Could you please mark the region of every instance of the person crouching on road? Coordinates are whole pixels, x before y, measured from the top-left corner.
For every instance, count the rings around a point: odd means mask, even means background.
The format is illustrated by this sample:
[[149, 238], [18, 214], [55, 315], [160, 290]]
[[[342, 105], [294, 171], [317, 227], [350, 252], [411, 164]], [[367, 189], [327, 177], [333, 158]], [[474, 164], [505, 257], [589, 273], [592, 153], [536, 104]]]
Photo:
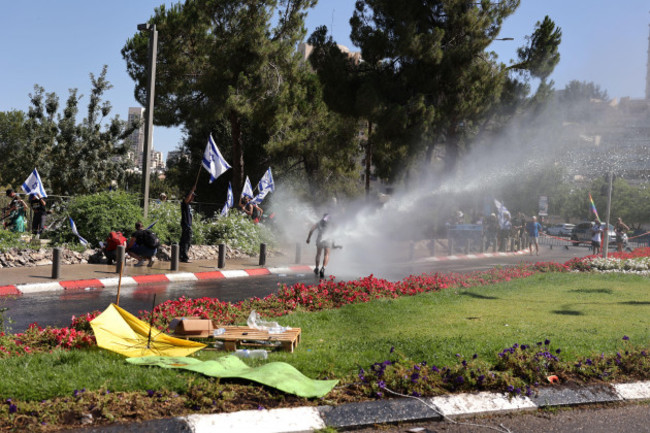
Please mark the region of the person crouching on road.
[[134, 266], [140, 267], [144, 265], [145, 260], [149, 260], [148, 267], [153, 266], [154, 257], [157, 251], [157, 248], [153, 248], [146, 246], [145, 231], [141, 222], [137, 222], [135, 225], [136, 230], [132, 235], [127, 244], [126, 250], [128, 255], [139, 261]]

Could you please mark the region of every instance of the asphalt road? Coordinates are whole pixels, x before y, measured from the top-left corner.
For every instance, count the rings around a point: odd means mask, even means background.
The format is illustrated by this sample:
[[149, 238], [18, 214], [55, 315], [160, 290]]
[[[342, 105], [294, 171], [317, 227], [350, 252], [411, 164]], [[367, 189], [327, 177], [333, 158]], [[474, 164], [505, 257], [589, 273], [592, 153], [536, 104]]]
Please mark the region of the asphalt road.
[[[252, 297], [263, 297], [277, 291], [279, 284], [291, 285], [299, 282], [311, 284], [318, 281], [312, 273], [299, 274], [275, 275], [219, 280], [178, 283], [166, 283], [124, 287], [120, 291], [120, 306], [136, 315], [141, 310], [151, 310], [153, 305], [184, 296], [193, 298], [212, 297], [225, 301], [234, 302]], [[111, 288], [67, 291], [47, 292], [0, 298], [0, 307], [7, 308], [5, 319], [10, 319], [9, 327], [12, 332], [22, 332], [31, 324], [35, 322], [42, 326], [68, 326], [73, 315], [80, 315], [97, 310], [103, 311], [111, 302], [116, 301], [116, 288]], [[398, 280], [412, 274], [440, 272], [445, 273], [451, 272], [464, 273], [489, 269], [498, 266], [516, 265], [522, 262], [549, 261], [564, 262], [574, 257], [587, 255], [590, 251], [583, 247], [572, 247], [568, 249], [557, 247], [552, 248], [541, 246], [539, 255], [517, 255], [513, 256], [433, 261], [423, 258], [408, 262], [395, 262], [381, 265], [379, 269], [372, 269], [361, 263], [353, 267], [356, 271], [338, 275], [336, 279], [351, 280], [371, 274], [391, 280]], [[332, 264], [327, 271], [336, 272], [336, 265]]]
[[366, 428], [350, 430], [341, 430], [359, 433], [462, 433], [483, 433], [491, 431], [517, 433], [558, 433], [579, 432], [602, 433], [631, 433], [650, 432], [650, 409], [647, 404], [637, 404], [629, 403], [600, 406], [576, 407], [561, 409], [526, 411], [507, 414], [500, 414], [458, 419], [450, 421], [436, 421], [390, 425], [374, 426]]

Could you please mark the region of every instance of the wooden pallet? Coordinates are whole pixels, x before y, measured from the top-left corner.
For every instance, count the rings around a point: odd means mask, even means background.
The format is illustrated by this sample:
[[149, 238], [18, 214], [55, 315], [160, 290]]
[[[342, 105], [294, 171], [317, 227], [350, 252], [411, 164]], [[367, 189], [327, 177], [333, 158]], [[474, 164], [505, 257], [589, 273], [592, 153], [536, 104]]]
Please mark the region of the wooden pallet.
[[300, 341], [301, 328], [293, 328], [278, 334], [271, 334], [267, 331], [262, 331], [257, 329], [244, 326], [225, 326], [225, 333], [211, 337], [218, 341], [223, 341], [225, 351], [235, 351], [238, 345], [247, 346], [259, 346], [264, 347], [271, 343], [279, 343], [283, 351], [293, 352]]

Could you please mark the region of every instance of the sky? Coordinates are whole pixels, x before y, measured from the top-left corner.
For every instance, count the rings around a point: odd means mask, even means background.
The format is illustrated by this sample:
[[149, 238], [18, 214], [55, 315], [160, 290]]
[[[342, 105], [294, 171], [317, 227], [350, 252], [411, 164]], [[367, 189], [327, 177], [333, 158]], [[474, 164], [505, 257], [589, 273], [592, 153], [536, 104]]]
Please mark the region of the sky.
[[[106, 2], [87, 0], [66, 0], [59, 2], [48, 0], [4, 1], [0, 18], [0, 111], [27, 110], [29, 106], [29, 95], [37, 84], [58, 95], [63, 106], [71, 88], [77, 88], [84, 97], [81, 101], [80, 112], [87, 106], [91, 73], [98, 75], [104, 65], [108, 65], [107, 79], [114, 85], [104, 96], [113, 106], [111, 117], [117, 114], [124, 120], [130, 107], [138, 105], [133, 95], [134, 83], [128, 75], [120, 51], [128, 39], [137, 32], [137, 24], [147, 22], [157, 5], [177, 3], [158, 0], [113, 0]], [[522, 0], [519, 9], [504, 22], [500, 37], [512, 37], [514, 41], [495, 41], [491, 47], [505, 64], [516, 57], [516, 49], [526, 43], [525, 37], [533, 32], [535, 24], [547, 15], [562, 29], [561, 60], [551, 77], [557, 90], [574, 80], [595, 82], [613, 98], [627, 97], [644, 98], [650, 16], [650, 3], [646, 0], [626, 0], [619, 2], [599, 0]], [[317, 6], [309, 12], [306, 23], [308, 35], [319, 25], [327, 26], [337, 42], [355, 50], [349, 38], [349, 20], [354, 9], [355, 0], [319, 0]], [[177, 148], [182, 139], [180, 128], [154, 127], [154, 148], [165, 153]]]

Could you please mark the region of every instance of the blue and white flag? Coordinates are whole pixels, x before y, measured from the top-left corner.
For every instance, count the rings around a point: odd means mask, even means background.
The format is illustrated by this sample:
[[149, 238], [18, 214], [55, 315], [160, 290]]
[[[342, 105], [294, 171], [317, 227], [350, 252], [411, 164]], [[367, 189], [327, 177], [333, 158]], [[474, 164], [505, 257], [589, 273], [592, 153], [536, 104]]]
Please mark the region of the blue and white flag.
[[156, 221], [155, 221], [146, 228], [145, 230], [149, 230], [153, 228], [154, 226], [158, 221], [157, 219]]
[[76, 235], [81, 243], [85, 246], [87, 246], [89, 245], [88, 241], [83, 238], [78, 232], [77, 228], [72, 218], [70, 216], [69, 218], [70, 224], [72, 232], [72, 233]]
[[253, 196], [253, 192], [251, 184], [248, 176], [246, 176], [246, 178], [244, 186], [241, 195], [244, 196], [248, 197], [252, 199], [254, 195]]
[[275, 188], [270, 166], [258, 184], [258, 195], [250, 201], [254, 204], [260, 204], [264, 199], [269, 192], [274, 192]]
[[39, 194], [42, 198], [48, 197], [46, 193], [39, 175], [36, 168], [35, 168], [23, 184], [22, 189], [28, 194]]
[[227, 195], [227, 199], [225, 204], [221, 212], [222, 217], [223, 216], [227, 216], [228, 212], [228, 209], [233, 207], [234, 203], [234, 199], [233, 194], [231, 183], [229, 183], [229, 185]]
[[204, 154], [202, 161], [202, 165], [210, 174], [210, 183], [211, 183], [231, 167], [222, 156], [211, 135], [210, 135]]
[[499, 227], [503, 229], [508, 228], [506, 227], [505, 226], [506, 220], [509, 220], [511, 215], [509, 211], [507, 209], [502, 203], [495, 199], [494, 198], [494, 202], [496, 207], [498, 211], [498, 217]]

